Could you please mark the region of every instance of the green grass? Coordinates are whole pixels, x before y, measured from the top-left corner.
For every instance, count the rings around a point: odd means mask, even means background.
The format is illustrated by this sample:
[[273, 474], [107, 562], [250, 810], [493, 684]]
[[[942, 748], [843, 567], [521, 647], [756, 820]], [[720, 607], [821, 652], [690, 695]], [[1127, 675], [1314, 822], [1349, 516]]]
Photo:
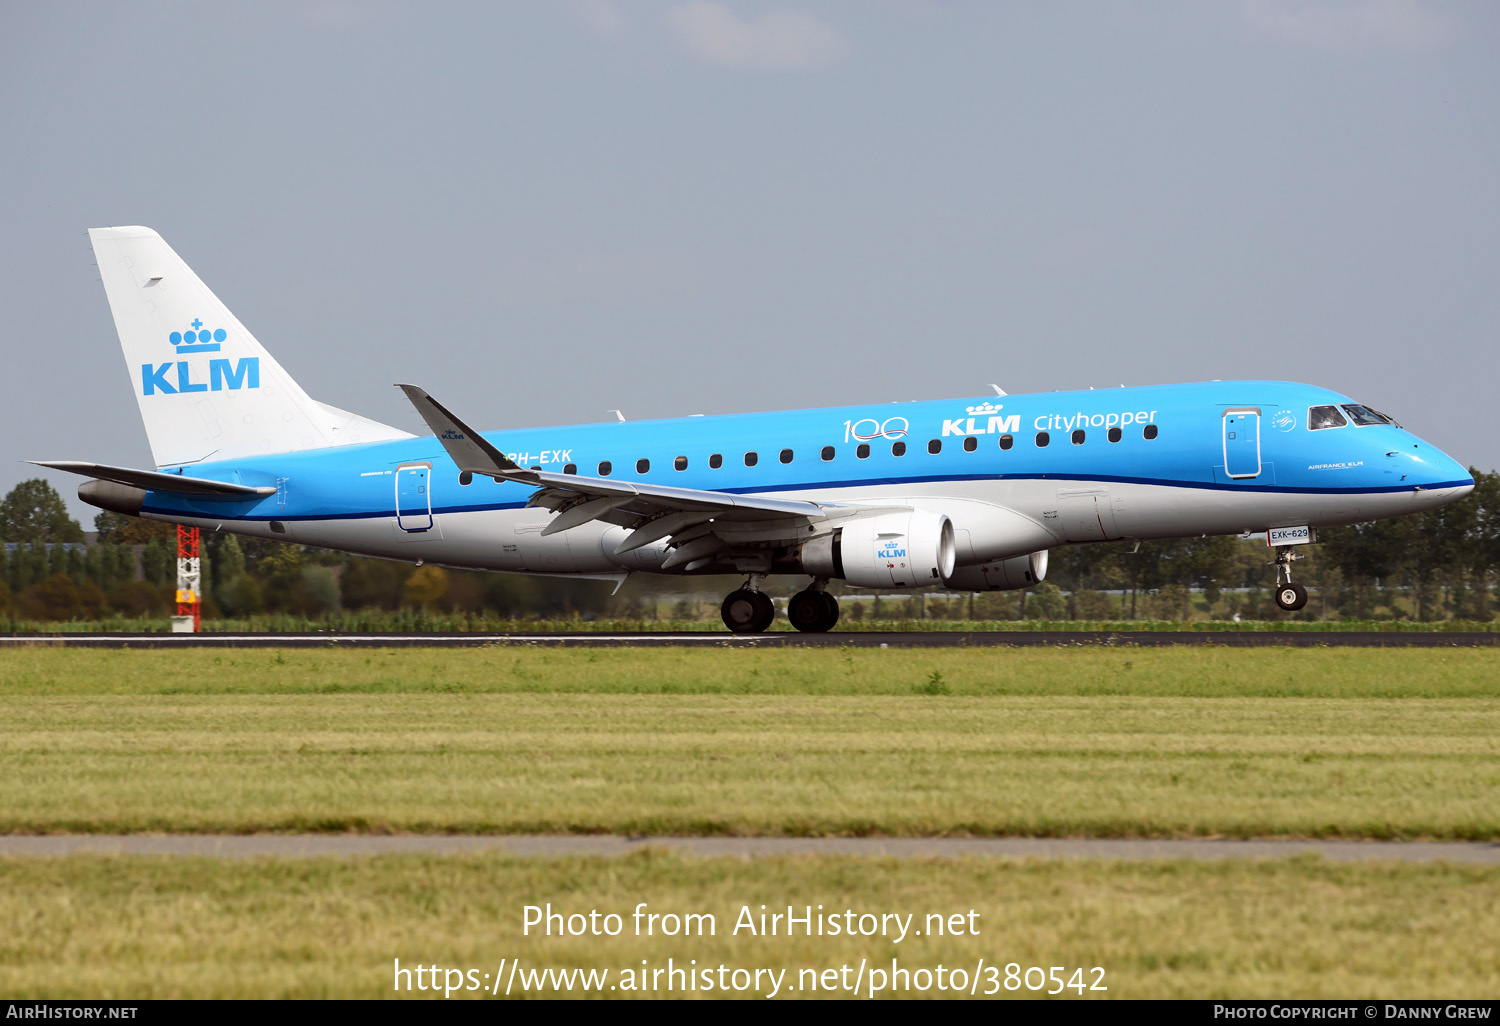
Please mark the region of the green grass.
[[[1500, 839], [1500, 654], [1491, 649], [568, 650], [564, 649], [87, 651], [42, 646], [0, 652], [0, 832], [521, 831], [744, 834], [1415, 837]], [[1288, 859], [1202, 863], [1086, 860], [700, 859], [655, 853], [621, 859], [404, 856], [324, 859], [0, 858], [0, 992], [13, 998], [392, 997], [393, 961], [493, 973], [503, 957], [533, 968], [635, 969], [680, 963], [799, 972], [899, 962], [908, 969], [987, 965], [1104, 967], [1108, 997], [1485, 998], [1493, 994], [1500, 940], [1500, 868]], [[738, 908], [758, 905], [979, 915], [979, 936], [909, 939], [729, 936]], [[522, 937], [522, 905], [551, 903], [563, 910], [713, 912], [722, 927], [706, 938]]]
[[931, 691], [932, 674], [941, 674], [941, 692], [953, 696], [993, 697], [1033, 695], [1069, 696], [1333, 698], [1500, 698], [1500, 648], [1400, 649], [1129, 647], [918, 649], [738, 649], [724, 648], [581, 649], [508, 645], [456, 650], [392, 649], [67, 650], [45, 645], [0, 649], [0, 696], [391, 694], [658, 694], [907, 696]]
[[[400, 856], [369, 859], [239, 860], [130, 858], [0, 859], [0, 991], [12, 999], [57, 998], [393, 997], [395, 962], [494, 973], [502, 958], [521, 958], [523, 968], [591, 968], [618, 971], [697, 960], [698, 966], [781, 970], [793, 986], [803, 971], [890, 965], [892, 958], [908, 969], [1000, 965], [1039, 966], [1102, 967], [1109, 998], [1487, 998], [1493, 996], [1500, 942], [1500, 868], [1434, 865], [1330, 863], [1310, 858], [1258, 861], [1132, 863], [1088, 860], [698, 859], [648, 853], [623, 859]], [[977, 912], [977, 936], [910, 936], [898, 943], [878, 937], [758, 937], [730, 932], [741, 908], [760, 904], [916, 915]], [[522, 936], [522, 906], [551, 903], [558, 912], [618, 912], [626, 925], [620, 937]], [[633, 937], [628, 914], [643, 900], [650, 911], [713, 913], [718, 925], [713, 937]], [[412, 992], [400, 996], [442, 1001], [442, 993]]]
[[1283, 650], [659, 651], [494, 649], [480, 650], [138, 652], [32, 649], [0, 655], [7, 715], [0, 729], [0, 832], [269, 831], [306, 830], [824, 835], [1255, 836], [1500, 839], [1500, 654], [1491, 650]]

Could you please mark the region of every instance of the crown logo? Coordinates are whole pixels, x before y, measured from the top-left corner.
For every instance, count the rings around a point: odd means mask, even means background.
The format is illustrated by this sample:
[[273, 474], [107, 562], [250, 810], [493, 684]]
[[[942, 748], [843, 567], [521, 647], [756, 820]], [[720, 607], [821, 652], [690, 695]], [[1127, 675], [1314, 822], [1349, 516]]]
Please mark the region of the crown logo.
[[203, 328], [201, 319], [196, 318], [191, 324], [191, 329], [179, 332], [175, 331], [169, 334], [169, 341], [179, 355], [187, 355], [195, 353], [220, 351], [220, 345], [227, 337], [226, 331], [221, 328], [212, 330]]
[[973, 406], [965, 407], [968, 415], [977, 417], [980, 416], [988, 416], [996, 413], [1002, 409], [1004, 405], [993, 405], [987, 402], [985, 402], [977, 406]]

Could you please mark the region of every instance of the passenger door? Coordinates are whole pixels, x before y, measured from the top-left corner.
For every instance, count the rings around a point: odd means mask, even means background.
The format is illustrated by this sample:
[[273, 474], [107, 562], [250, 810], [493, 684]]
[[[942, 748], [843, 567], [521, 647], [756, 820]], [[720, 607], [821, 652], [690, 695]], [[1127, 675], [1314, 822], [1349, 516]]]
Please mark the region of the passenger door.
[[1247, 479], [1259, 476], [1262, 470], [1260, 447], [1260, 422], [1261, 412], [1259, 408], [1234, 408], [1225, 411], [1222, 422], [1224, 466], [1226, 475], [1233, 479]]
[[430, 486], [431, 469], [428, 463], [398, 467], [396, 474], [396, 499], [397, 525], [400, 530], [410, 533], [429, 531], [433, 526]]

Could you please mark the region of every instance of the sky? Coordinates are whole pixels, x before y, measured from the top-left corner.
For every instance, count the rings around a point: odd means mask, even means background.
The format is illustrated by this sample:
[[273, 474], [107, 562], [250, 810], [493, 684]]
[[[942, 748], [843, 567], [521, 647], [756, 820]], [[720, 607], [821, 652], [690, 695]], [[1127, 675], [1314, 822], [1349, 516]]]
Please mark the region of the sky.
[[1011, 393], [1213, 379], [1284, 377], [1330, 387], [1387, 412], [1465, 464], [1500, 468], [1500, 434], [1488, 412], [1500, 379], [1500, 6], [1483, 0], [1144, 0], [1140, 2], [575, 0], [571, 2], [0, 2], [0, 188], [9, 243], [0, 248], [0, 326], [8, 384], [0, 411], [0, 494], [33, 475], [52, 480], [86, 528], [96, 511], [75, 499], [78, 477], [27, 466], [24, 459], [72, 459], [150, 467], [150, 454], [85, 230], [139, 223], [156, 229], [315, 399], [427, 434], [392, 382], [413, 381], [482, 429], [672, 416], [987, 395], [992, 381]]

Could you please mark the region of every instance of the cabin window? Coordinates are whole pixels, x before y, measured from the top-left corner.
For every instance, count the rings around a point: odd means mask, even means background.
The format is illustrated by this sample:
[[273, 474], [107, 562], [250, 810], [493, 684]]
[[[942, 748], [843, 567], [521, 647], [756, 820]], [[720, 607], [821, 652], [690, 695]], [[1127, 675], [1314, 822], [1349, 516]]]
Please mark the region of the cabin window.
[[674, 461], [674, 467], [676, 471], [683, 471], [687, 469], [688, 465], [688, 460], [686, 456], [677, 456]]
[[834, 446], [824, 446], [821, 451], [821, 458], [824, 462], [828, 462], [834, 460], [836, 452]]
[[865, 459], [869, 457], [871, 453], [871, 447], [867, 444], [860, 444], [856, 450], [856, 455], [858, 459]]
[[1071, 435], [1071, 442], [1075, 445], [1080, 445], [1084, 444], [1086, 436], [1085, 431], [1081, 429], [1075, 429]]
[[892, 448], [892, 455], [896, 457], [904, 456], [906, 452], [906, 443], [903, 441], [898, 441], [893, 443]]
[[715, 453], [710, 455], [708, 462], [711, 469], [718, 469], [722, 467], [723, 459], [722, 454]]
[[1389, 419], [1384, 415], [1358, 404], [1343, 404], [1342, 408], [1349, 416], [1356, 426], [1373, 426], [1389, 423]]
[[1046, 432], [1038, 432], [1035, 437], [1035, 443], [1037, 447], [1046, 447], [1050, 442], [1050, 435]]
[[758, 461], [758, 454], [752, 451], [750, 452], [746, 452], [744, 456], [744, 464], [748, 467], [753, 467], [757, 465]]
[[645, 474], [649, 472], [650, 468], [650, 463], [649, 459], [642, 458], [637, 461], [636, 468], [638, 474]]
[[598, 466], [597, 471], [599, 477], [608, 477], [612, 472], [612, 465], [610, 461], [601, 461]]
[[1112, 443], [1118, 443], [1122, 438], [1122, 430], [1118, 427], [1111, 427], [1108, 432], [1108, 441]]
[[942, 447], [942, 442], [938, 439], [933, 439], [928, 442], [927, 447], [929, 454], [940, 454]]
[[577, 475], [577, 464], [567, 463], [563, 469], [563, 473], [566, 475]]
[[472, 481], [472, 473], [468, 471], [464, 471], [459, 474], [458, 479], [460, 486], [468, 486]]
[[1158, 436], [1158, 427], [1154, 424], [1147, 424], [1143, 430], [1143, 437], [1147, 440], [1155, 440]]
[[999, 439], [999, 447], [1003, 450], [1008, 450], [1012, 448], [1015, 440], [1011, 434], [1002, 434]]
[[780, 462], [783, 464], [788, 464], [792, 463], [794, 454], [792, 449], [782, 449], [779, 455]]
[[963, 447], [966, 452], [973, 452], [977, 450], [977, 438], [971, 436], [964, 438]]
[[1347, 425], [1347, 421], [1337, 407], [1330, 405], [1316, 406], [1309, 408], [1308, 421], [1308, 429], [1313, 431], [1331, 428], [1340, 428]]

